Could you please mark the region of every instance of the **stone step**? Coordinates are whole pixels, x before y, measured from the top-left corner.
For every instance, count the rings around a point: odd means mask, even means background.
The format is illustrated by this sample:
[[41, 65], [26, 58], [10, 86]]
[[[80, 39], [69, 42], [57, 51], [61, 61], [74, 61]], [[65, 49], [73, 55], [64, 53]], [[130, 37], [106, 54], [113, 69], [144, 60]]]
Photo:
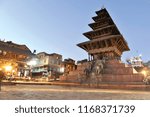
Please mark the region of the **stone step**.
[[126, 75], [115, 75], [103, 74], [102, 79], [102, 81], [107, 82], [142, 82], [144, 78], [144, 76], [140, 74]]
[[144, 85], [144, 82], [99, 82], [99, 84], [104, 84], [108, 85], [112, 84], [121, 85]]
[[83, 70], [88, 67], [77, 67], [77, 70]]
[[125, 68], [126, 67], [125, 64], [104, 64], [104, 68]]
[[59, 79], [60, 77], [60, 81], [65, 81], [67, 77], [65, 76], [60, 76]]
[[69, 75], [73, 75], [84, 74], [84, 73], [85, 72], [81, 71], [76, 70], [78, 71], [73, 71], [69, 72]]
[[124, 68], [120, 69], [112, 68], [114, 69], [110, 68], [104, 68], [103, 73], [106, 74], [116, 74], [120, 75], [121, 73], [121, 75], [125, 74], [130, 75], [128, 74], [133, 74], [133, 68]]

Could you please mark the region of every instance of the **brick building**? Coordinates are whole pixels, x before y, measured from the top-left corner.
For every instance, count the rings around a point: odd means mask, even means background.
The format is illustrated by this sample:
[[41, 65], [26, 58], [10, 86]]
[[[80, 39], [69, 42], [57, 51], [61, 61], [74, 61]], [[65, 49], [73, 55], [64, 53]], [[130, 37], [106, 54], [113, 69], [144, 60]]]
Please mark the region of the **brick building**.
[[62, 72], [64, 72], [64, 74], [67, 74], [71, 71], [75, 70], [77, 66], [76, 66], [75, 62], [76, 61], [70, 58], [66, 59], [65, 58], [63, 62], [62, 65], [64, 69]]
[[29, 57], [33, 55], [31, 51], [26, 45], [22, 45], [14, 43], [11, 41], [3, 42], [5, 41], [0, 41], [0, 70], [4, 71], [6, 74], [7, 75], [11, 75], [20, 76], [25, 74], [26, 68], [26, 64], [25, 60]]

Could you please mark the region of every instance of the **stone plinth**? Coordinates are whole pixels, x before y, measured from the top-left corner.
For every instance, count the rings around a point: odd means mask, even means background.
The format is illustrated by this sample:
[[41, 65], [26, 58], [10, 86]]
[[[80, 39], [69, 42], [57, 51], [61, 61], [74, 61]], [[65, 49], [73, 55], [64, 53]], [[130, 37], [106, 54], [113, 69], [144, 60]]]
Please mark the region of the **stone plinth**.
[[80, 83], [82, 79], [82, 83], [87, 83], [95, 81], [95, 84], [97, 80], [100, 79], [99, 82], [104, 83], [112, 83], [129, 84], [143, 83], [144, 76], [142, 74], [138, 73], [135, 72], [134, 68], [133, 68], [130, 66], [126, 65], [120, 61], [118, 60], [109, 60], [105, 62], [103, 70], [101, 74], [99, 75], [91, 76], [89, 76], [93, 78], [89, 79], [91, 78], [85, 78], [88, 76], [86, 76], [84, 71], [87, 67], [89, 63], [88, 62], [80, 65], [78, 65], [76, 70], [70, 72], [68, 75], [64, 76], [61, 77], [60, 80], [66, 82], [78, 82]]

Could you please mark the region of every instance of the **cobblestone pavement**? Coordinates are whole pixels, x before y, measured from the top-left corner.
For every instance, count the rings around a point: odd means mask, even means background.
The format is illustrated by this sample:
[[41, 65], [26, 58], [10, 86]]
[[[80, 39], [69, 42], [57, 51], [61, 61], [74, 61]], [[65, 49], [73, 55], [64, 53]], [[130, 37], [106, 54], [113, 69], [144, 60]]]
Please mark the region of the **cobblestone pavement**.
[[63, 86], [45, 85], [44, 85], [16, 85], [12, 86], [2, 86], [2, 90], [0, 93], [0, 99], [3, 100], [41, 100], [39, 99], [46, 100], [73, 100], [71, 99], [78, 100], [76, 99], [83, 100], [100, 100], [104, 99], [123, 100], [121, 99], [125, 100], [132, 99], [130, 100], [141, 99], [139, 100], [144, 99], [150, 100], [150, 92], [148, 91], [142, 91], [116, 90], [112, 90], [88, 88], [67, 87]]

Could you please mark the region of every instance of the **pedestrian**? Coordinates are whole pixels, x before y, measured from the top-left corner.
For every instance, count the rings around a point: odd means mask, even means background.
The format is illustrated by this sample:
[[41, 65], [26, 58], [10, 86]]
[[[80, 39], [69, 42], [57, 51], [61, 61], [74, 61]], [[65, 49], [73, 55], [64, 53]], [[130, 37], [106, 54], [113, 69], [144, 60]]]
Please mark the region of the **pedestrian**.
[[2, 79], [4, 76], [4, 74], [1, 70], [0, 73], [0, 91], [1, 91]]

